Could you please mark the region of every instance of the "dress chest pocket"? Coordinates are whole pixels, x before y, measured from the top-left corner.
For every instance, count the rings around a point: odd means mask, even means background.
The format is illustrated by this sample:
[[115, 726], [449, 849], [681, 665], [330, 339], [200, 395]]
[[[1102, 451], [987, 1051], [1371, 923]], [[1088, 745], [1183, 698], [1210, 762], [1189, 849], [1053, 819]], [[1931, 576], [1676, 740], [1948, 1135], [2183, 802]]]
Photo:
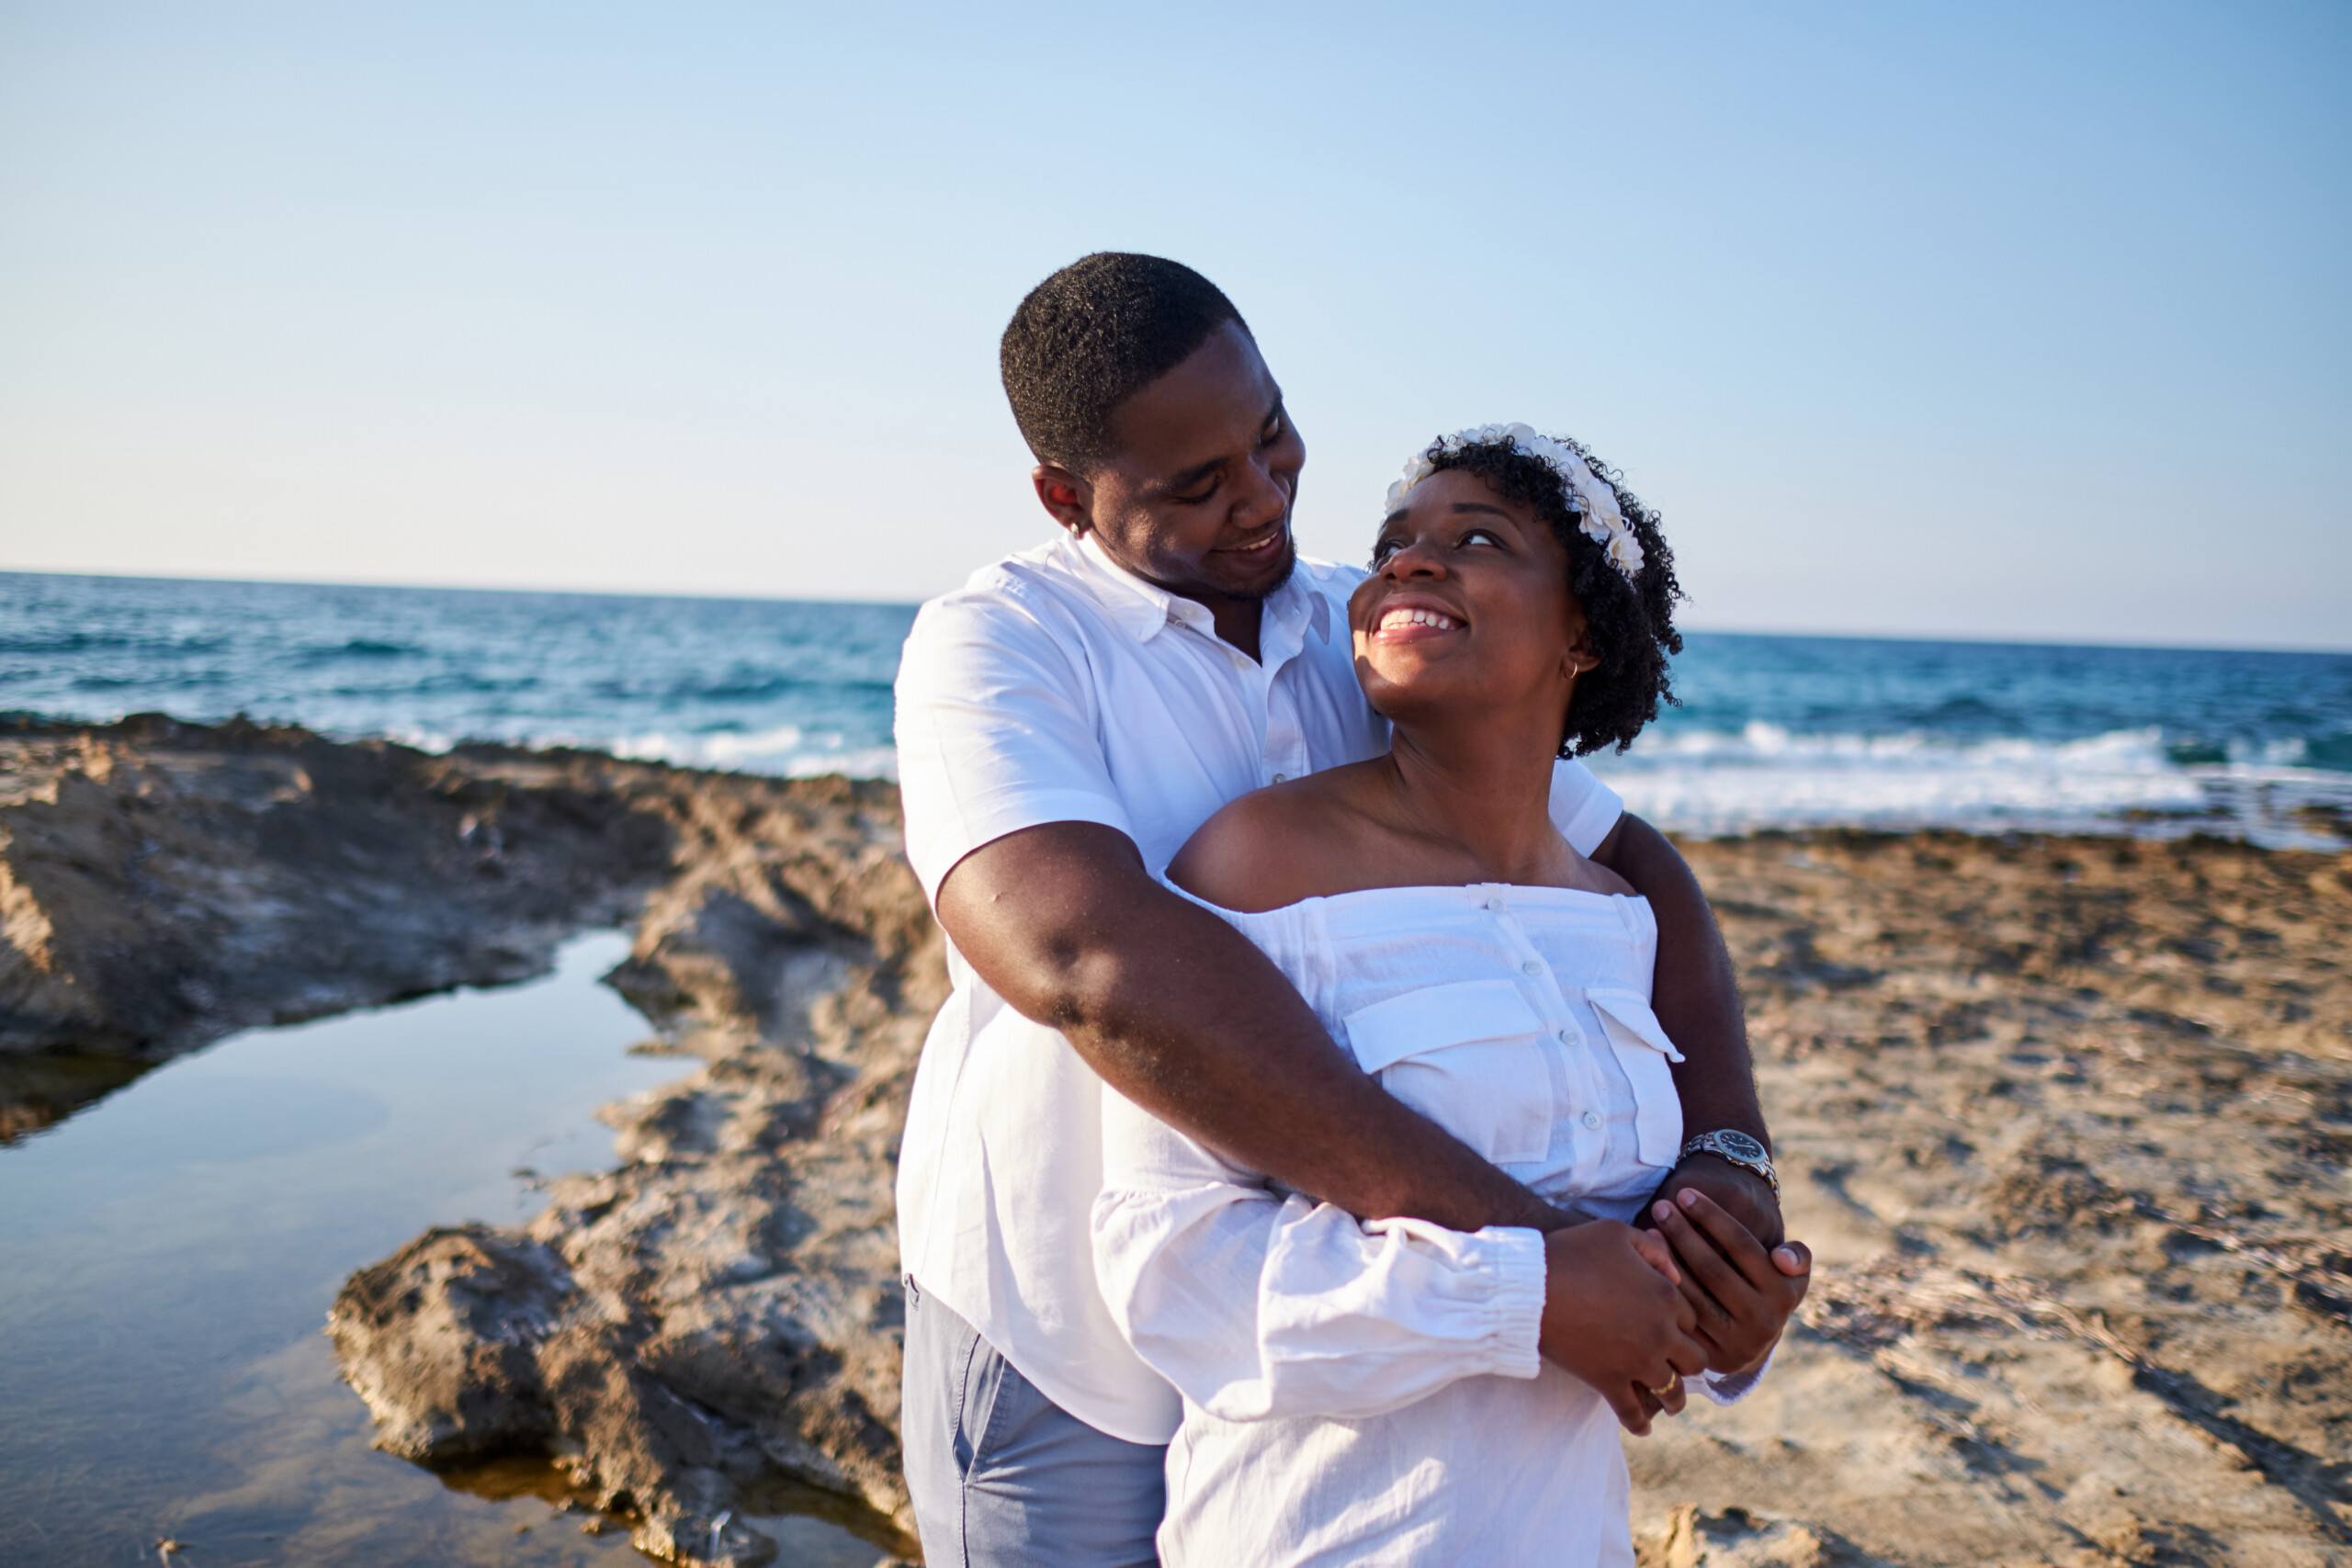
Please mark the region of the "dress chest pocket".
[[1645, 1166], [1670, 1168], [1679, 1161], [1683, 1122], [1679, 1096], [1668, 1064], [1683, 1061], [1644, 996], [1629, 988], [1590, 987], [1583, 993], [1602, 1021], [1613, 1055], [1629, 1080], [1634, 1096], [1637, 1157]]
[[1385, 1089], [1496, 1164], [1524, 1163], [1544, 1159], [1551, 1142], [1553, 1090], [1539, 1043], [1546, 1032], [1541, 1020], [1512, 981], [1461, 982], [1417, 989], [1345, 1015], [1346, 1037], [1362, 1067], [1378, 1077]]

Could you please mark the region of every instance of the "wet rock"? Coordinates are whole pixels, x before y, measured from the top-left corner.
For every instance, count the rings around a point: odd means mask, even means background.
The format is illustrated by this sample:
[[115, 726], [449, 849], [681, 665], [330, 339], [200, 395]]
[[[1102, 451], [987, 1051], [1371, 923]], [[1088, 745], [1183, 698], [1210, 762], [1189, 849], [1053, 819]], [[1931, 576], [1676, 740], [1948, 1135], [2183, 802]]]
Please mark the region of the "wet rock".
[[252, 1025], [288, 1022], [461, 986], [508, 983], [546, 972], [557, 942], [574, 931], [621, 919], [671, 873], [673, 827], [632, 795], [652, 781], [645, 772], [540, 759], [506, 769], [379, 741], [342, 746], [299, 729], [242, 722], [206, 728], [143, 715], [104, 728], [0, 725], [0, 1051], [72, 1050], [157, 1061]]
[[539, 1350], [573, 1288], [560, 1258], [540, 1244], [472, 1225], [431, 1230], [387, 1260], [353, 1275], [334, 1303], [328, 1328], [348, 1379], [378, 1416], [377, 1446], [412, 1461], [444, 1466], [544, 1445], [557, 1433], [555, 1414], [540, 1370]]

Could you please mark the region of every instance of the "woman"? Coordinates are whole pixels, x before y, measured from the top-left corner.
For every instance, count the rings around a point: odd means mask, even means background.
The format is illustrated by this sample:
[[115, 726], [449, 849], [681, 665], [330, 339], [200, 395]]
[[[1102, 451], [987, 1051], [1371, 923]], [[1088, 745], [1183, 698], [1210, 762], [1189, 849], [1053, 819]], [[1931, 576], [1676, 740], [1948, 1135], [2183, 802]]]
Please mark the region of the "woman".
[[1740, 1331], [1777, 1316], [1803, 1288], [1801, 1249], [1763, 1250], [1696, 1193], [1659, 1206], [1661, 1226], [1722, 1306], [1704, 1340], [1665, 1243], [1624, 1224], [1679, 1159], [1684, 1130], [1668, 1063], [1680, 1058], [1647, 1005], [1657, 932], [1645, 899], [1562, 840], [1546, 808], [1555, 758], [1630, 741], [1668, 695], [1676, 580], [1656, 521], [1580, 450], [1515, 424], [1448, 436], [1408, 465], [1350, 610], [1359, 679], [1394, 731], [1388, 754], [1242, 796], [1205, 823], [1169, 868], [1171, 882], [1234, 923], [1281, 966], [1367, 1072], [1556, 1205], [1601, 1217], [1550, 1234], [1498, 1227], [1467, 1235], [1409, 1219], [1366, 1224], [1228, 1163], [1106, 1090], [1106, 1187], [1093, 1216], [1098, 1275], [1122, 1330], [1185, 1397], [1184, 1423], [1169, 1451], [1166, 1563], [1631, 1563], [1626, 1472], [1611, 1415], [1638, 1433], [1718, 1351], [1702, 1388], [1724, 1399], [1753, 1383], [1770, 1342]]

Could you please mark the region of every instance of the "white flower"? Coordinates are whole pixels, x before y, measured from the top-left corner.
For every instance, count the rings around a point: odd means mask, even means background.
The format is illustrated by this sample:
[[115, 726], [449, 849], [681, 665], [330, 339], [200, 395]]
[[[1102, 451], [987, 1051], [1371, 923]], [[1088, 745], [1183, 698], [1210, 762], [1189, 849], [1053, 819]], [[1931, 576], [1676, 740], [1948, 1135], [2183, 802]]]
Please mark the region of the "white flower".
[[1383, 516], [1392, 514], [1402, 507], [1408, 493], [1421, 480], [1436, 470], [1425, 453], [1416, 453], [1405, 465], [1402, 478], [1389, 487]]
[[[1446, 435], [1437, 445], [1441, 451], [1455, 453], [1469, 446], [1504, 443], [1544, 463], [1560, 481], [1571, 509], [1579, 516], [1579, 531], [1603, 547], [1611, 562], [1629, 582], [1636, 578], [1645, 559], [1641, 545], [1624, 518], [1613, 491], [1571, 446], [1543, 435], [1523, 423], [1506, 425], [1489, 423]], [[1384, 516], [1401, 508], [1411, 490], [1436, 469], [1424, 449], [1407, 461], [1402, 479], [1389, 487]]]
[[1630, 529], [1626, 528], [1613, 535], [1608, 545], [1608, 555], [1612, 563], [1631, 581], [1637, 576], [1644, 564], [1644, 552]]

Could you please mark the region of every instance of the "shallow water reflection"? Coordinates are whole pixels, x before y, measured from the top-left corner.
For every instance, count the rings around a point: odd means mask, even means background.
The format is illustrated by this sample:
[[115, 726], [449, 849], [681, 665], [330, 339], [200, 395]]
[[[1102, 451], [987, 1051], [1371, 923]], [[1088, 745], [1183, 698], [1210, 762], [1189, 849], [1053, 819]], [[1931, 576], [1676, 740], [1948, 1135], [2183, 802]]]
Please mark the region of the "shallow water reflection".
[[[190, 1568], [270, 1563], [638, 1563], [624, 1530], [586, 1534], [551, 1471], [514, 1463], [441, 1478], [369, 1449], [366, 1407], [339, 1380], [321, 1325], [343, 1279], [436, 1223], [514, 1223], [539, 1207], [532, 1179], [611, 1164], [611, 1134], [592, 1119], [596, 1106], [681, 1077], [686, 1063], [627, 1054], [644, 1022], [595, 978], [626, 953], [626, 939], [605, 932], [569, 944], [548, 980], [234, 1037], [149, 1073], [95, 1106], [0, 1148], [0, 1561], [54, 1564], [154, 1562], [160, 1538], [182, 1541]], [[877, 1551], [813, 1518], [787, 1527], [784, 1562], [867, 1568]]]
[[151, 1069], [146, 1063], [119, 1057], [73, 1053], [44, 1053], [37, 1055], [0, 1054], [0, 1147], [52, 1126], [85, 1106], [130, 1083]]

